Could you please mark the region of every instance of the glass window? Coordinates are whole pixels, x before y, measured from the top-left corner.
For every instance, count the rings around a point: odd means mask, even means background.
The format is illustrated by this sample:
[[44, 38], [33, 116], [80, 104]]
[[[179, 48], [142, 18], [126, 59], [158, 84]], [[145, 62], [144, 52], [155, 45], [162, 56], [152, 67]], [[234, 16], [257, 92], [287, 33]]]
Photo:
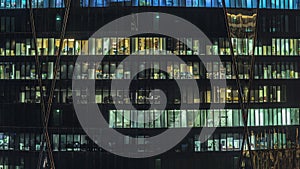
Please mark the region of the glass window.
[[74, 151], [80, 151], [80, 135], [78, 134], [74, 134], [74, 138], [73, 145]]
[[162, 126], [163, 128], [167, 128], [168, 126], [168, 122], [167, 115], [168, 117], [167, 110], [164, 110], [161, 115], [161, 120]]
[[287, 0], [285, 1], [289, 1], [289, 9], [294, 9], [294, 0]]
[[289, 9], [289, 1], [291, 0], [284, 0], [284, 7], [285, 9]]
[[[216, 114], [216, 111], [215, 114], [215, 118], [218, 117], [220, 122], [219, 123], [220, 126], [222, 127], [226, 127], [227, 126], [228, 118], [227, 114], [225, 110], [219, 110], [219, 114]], [[215, 120], [216, 122], [216, 119]]]
[[173, 113], [174, 113], [174, 117], [175, 123], [174, 124], [175, 128], [177, 128], [181, 127], [181, 111], [179, 110], [174, 110]]
[[89, 38], [88, 41], [88, 51], [89, 55], [95, 55], [95, 51], [96, 53], [95, 48], [95, 38]]
[[[227, 112], [227, 126], [230, 127], [234, 125], [233, 121], [234, 122], [235, 121], [234, 118], [233, 110], [232, 109], [228, 109], [226, 110]], [[235, 115], [238, 116], [238, 115], [239, 114]], [[237, 121], [239, 120], [237, 119], [236, 119]]]
[[116, 110], [112, 110], [110, 111], [109, 120], [109, 127], [114, 128], [115, 127], [116, 115]]
[[154, 120], [155, 125], [154, 123], [155, 128], [161, 128], [162, 126], [162, 121], [161, 123], [162, 117], [161, 119], [162, 114], [160, 114], [164, 112], [158, 110], [154, 110], [154, 118], [155, 122]]
[[291, 110], [291, 117], [290, 121], [291, 119], [291, 124], [294, 125], [299, 125], [299, 109], [293, 108]]
[[195, 135], [194, 140], [194, 151], [196, 152], [200, 152], [201, 150], [201, 146], [200, 135]]
[[[166, 2], [171, 1], [171, 5], [170, 6], [179, 6], [178, 0], [166, 0], [168, 1]], [[166, 5], [168, 6], [170, 5]], [[173, 2], [172, 3], [172, 1], [173, 1]]]
[[88, 55], [88, 40], [82, 40], [81, 43], [81, 50], [82, 48], [81, 53], [83, 55]]
[[60, 150], [62, 151], [66, 151], [66, 135], [65, 134], [61, 134], [60, 141]]
[[271, 0], [271, 8], [273, 8], [274, 10], [275, 6], [275, 0]]
[[56, 8], [60, 8], [64, 7], [64, 1], [62, 0], [56, 0]]
[[222, 0], [212, 0], [212, 7], [222, 7]]
[[220, 144], [221, 148], [221, 151], [226, 151], [227, 149], [227, 143], [226, 134], [221, 134]]
[[211, 7], [212, 6], [211, 1], [212, 0], [204, 0], [206, 1], [206, 5], [204, 6], [208, 7]]
[[88, 3], [88, 6], [93, 7], [97, 6], [96, 5], [97, 0], [88, 0], [90, 1], [86, 3]]
[[116, 110], [116, 128], [122, 128], [123, 126], [123, 111], [121, 110]]
[[175, 121], [174, 114], [172, 110], [168, 110], [167, 113], [168, 111], [168, 127], [170, 128], [174, 127]]
[[287, 125], [291, 125], [291, 108], [286, 108], [286, 123]]
[[125, 125], [122, 127], [126, 128], [130, 128], [130, 111], [128, 110], [124, 110], [123, 115], [124, 115], [123, 119], [124, 123], [123, 125]]
[[197, 127], [204, 126], [205, 122], [205, 120], [201, 126], [200, 122], [200, 115], [201, 117], [200, 113], [201, 114], [200, 110], [194, 110], [194, 127]]
[[55, 8], [55, 0], [49, 0], [49, 4], [50, 8]]
[[185, 110], [181, 110], [181, 127], [187, 127], [187, 111]]
[[203, 127], [207, 127], [208, 126], [207, 123], [208, 125], [207, 119], [208, 121], [207, 116], [207, 110], [198, 110], [201, 111], [197, 113], [200, 113], [200, 126]]
[[281, 109], [282, 121], [282, 125], [287, 125], [287, 121], [286, 123], [287, 117], [287, 112], [285, 108], [283, 108]]
[[153, 115], [153, 110], [146, 110], [144, 111], [145, 115], [145, 119], [144, 117], [145, 121], [144, 120], [145, 125], [145, 128], [153, 128], [154, 126], [154, 115], [153, 117], [154, 113]]
[[193, 118], [194, 113], [193, 110], [187, 110], [187, 126], [185, 127], [193, 127], [194, 123], [194, 116]]
[[57, 134], [53, 134], [52, 136], [53, 144], [52, 142], [53, 146], [53, 151], [58, 151], [59, 149], [59, 135]]
[[283, 1], [285, 0], [280, 0], [280, 2], [278, 3], [280, 3], [279, 7], [280, 9], [284, 9], [285, 2]]
[[132, 110], [131, 113], [131, 118], [130, 116], [131, 122], [131, 128], [136, 128], [137, 126], [137, 122], [138, 118], [137, 120], [137, 113], [139, 113], [135, 110]]
[[212, 137], [208, 139], [207, 142], [207, 151], [214, 151], [215, 147], [215, 145], [214, 138]]
[[159, 0], [153, 0], [153, 6], [159, 6]]
[[192, 7], [192, 0], [186, 0], [186, 4], [184, 5], [183, 3], [183, 6], [190, 7]]
[[193, 0], [193, 7], [198, 7], [199, 5], [199, 0]]
[[5, 8], [6, 6], [6, 0], [0, 0], [0, 8]]
[[278, 108], [277, 111], [278, 115], [277, 116], [278, 121], [278, 125], [282, 125], [283, 124], [283, 120], [282, 115], [283, 113], [281, 108]]
[[73, 147], [74, 149], [73, 144], [73, 135], [72, 134], [68, 134], [67, 137], [67, 144], [66, 145], [67, 151], [73, 151]]
[[205, 7], [205, 0], [197, 0], [201, 2], [198, 4], [198, 7]]
[[269, 114], [268, 109], [263, 109], [260, 111], [263, 111], [264, 124], [262, 125], [267, 126], [269, 125]]
[[277, 110], [275, 107], [273, 110], [273, 124], [275, 127], [278, 123], [278, 121], [277, 116], [278, 118]]
[[207, 110], [207, 126], [209, 127], [213, 127], [214, 125], [213, 112], [213, 110]]

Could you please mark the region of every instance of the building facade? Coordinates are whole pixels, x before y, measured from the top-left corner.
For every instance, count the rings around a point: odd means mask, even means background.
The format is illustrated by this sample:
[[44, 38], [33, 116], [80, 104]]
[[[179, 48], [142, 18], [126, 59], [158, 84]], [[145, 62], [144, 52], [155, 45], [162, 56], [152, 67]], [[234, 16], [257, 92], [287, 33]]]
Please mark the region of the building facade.
[[[250, 148], [253, 152], [273, 150], [286, 150], [298, 148], [299, 138], [298, 134], [300, 106], [298, 97], [300, 53], [300, 2], [296, 0], [225, 0], [225, 9], [221, 0], [71, 0], [67, 22], [64, 16], [68, 6], [63, 0], [0, 0], [0, 151], [0, 169], [50, 168], [51, 164], [48, 154], [53, 155], [55, 167], [60, 169], [71, 168], [135, 169], [211, 168], [216, 169], [230, 168], [235, 169], [239, 168], [243, 138], [245, 132], [240, 94], [243, 90], [243, 101], [250, 95], [247, 123], [249, 146], [244, 146], [244, 153]], [[95, 79], [95, 97], [92, 102], [97, 103], [110, 127], [125, 135], [124, 144], [134, 144], [139, 146], [142, 154], [148, 137], [155, 136], [169, 128], [192, 128], [185, 138], [167, 152], [153, 157], [139, 159], [117, 156], [98, 146], [83, 130], [77, 118], [73, 104], [74, 100], [83, 100], [80, 104], [86, 104], [82, 98], [89, 92], [73, 91], [72, 84], [73, 79], [84, 80]], [[178, 16], [194, 24], [207, 35], [212, 43], [206, 44], [194, 37], [180, 37], [176, 38], [155, 34], [145, 34], [128, 37], [111, 36], [90, 38], [93, 33], [106, 24], [120, 17], [141, 12], [155, 12], [151, 21], [154, 29], [159, 29], [161, 12]], [[45, 129], [42, 102], [47, 106], [53, 91], [53, 96], [47, 129], [51, 145], [51, 153], [44, 143]], [[185, 82], [190, 80], [196, 81], [199, 88], [199, 95], [189, 89], [179, 92], [175, 81]], [[130, 91], [123, 89], [111, 90], [111, 80], [126, 81], [132, 79]], [[162, 99], [154, 88], [158, 88], [165, 93], [167, 99], [166, 108], [161, 110], [149, 110], [149, 104], [162, 105]], [[217, 127], [216, 131], [203, 142], [198, 138], [202, 129]], [[76, 60], [79, 55], [89, 57], [105, 55], [102, 62], [88, 62]], [[210, 79], [219, 80], [226, 79], [227, 87], [210, 87]], [[135, 109], [116, 109], [115, 103], [126, 105], [134, 105]], [[134, 53], [137, 59], [133, 62], [122, 62], [125, 58]], [[173, 55], [177, 55], [184, 63], [168, 61]], [[226, 106], [216, 109], [209, 109], [212, 103]], [[58, 73], [55, 73], [56, 58], [60, 58]], [[253, 82], [250, 89], [247, 85], [251, 78], [251, 69], [253, 73]], [[198, 55], [206, 57], [208, 61], [204, 63], [199, 60]], [[148, 62], [145, 58], [149, 55], [158, 57]], [[221, 59], [221, 64], [211, 59], [219, 55]], [[132, 22], [133, 27], [138, 25], [133, 17]], [[66, 30], [62, 39], [62, 30], [66, 25]], [[242, 167], [248, 168], [247, 162], [243, 162]], [[255, 61], [252, 68], [251, 61], [254, 55]], [[51, 83], [57, 78], [54, 89]], [[300, 162], [294, 159], [295, 167]], [[182, 103], [189, 106], [180, 107]], [[33, 9], [30, 16], [30, 5]], [[236, 63], [232, 64], [235, 56]], [[138, 74], [133, 74], [138, 69]]]

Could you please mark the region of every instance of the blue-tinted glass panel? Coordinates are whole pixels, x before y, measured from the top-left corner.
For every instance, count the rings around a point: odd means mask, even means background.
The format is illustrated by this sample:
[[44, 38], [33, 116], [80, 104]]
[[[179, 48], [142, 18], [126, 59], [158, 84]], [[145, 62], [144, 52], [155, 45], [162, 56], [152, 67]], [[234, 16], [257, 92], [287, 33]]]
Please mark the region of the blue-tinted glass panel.
[[192, 0], [186, 0], [186, 7], [192, 7]]
[[36, 0], [32, 0], [32, 8], [37, 8], [37, 4]]
[[159, 0], [153, 0], [153, 6], [159, 6]]
[[289, 3], [289, 9], [294, 9], [293, 6], [294, 0], [287, 0]]
[[160, 7], [161, 6], [166, 6], [166, 0], [159, 0]]
[[16, 5], [15, 3], [15, 8], [21, 8], [21, 2], [22, 4], [21, 0], [17, 0], [15, 1]]
[[[50, 8], [55, 8], [55, 0], [49, 0], [50, 4], [49, 2]], [[83, 2], [82, 3], [84, 7], [84, 2], [82, 1], [86, 1], [84, 0], [81, 1]], [[86, 7], [86, 6], [85, 5], [85, 7]]]
[[178, 0], [178, 6], [186, 7], [184, 6], [186, 6], [185, 1], [186, 0]]
[[139, 2], [138, 4], [138, 0], [132, 0], [132, 6], [138, 6]]
[[211, 4], [211, 0], [206, 0], [206, 5], [204, 6], [209, 7], [213, 6]]
[[103, 3], [107, 1], [105, 0], [94, 0], [96, 1], [92, 4], [90, 4], [90, 6], [93, 5], [97, 7], [103, 7], [106, 5]]
[[44, 8], [49, 8], [49, 0], [44, 0]]
[[266, 8], [271, 8], [271, 0], [266, 0]]
[[230, 0], [230, 6], [231, 8], [235, 8], [236, 6], [236, 1], [234, 0]]
[[293, 5], [293, 9], [298, 9], [298, 0], [294, 0]]
[[0, 0], [0, 8], [5, 8], [5, 1], [4, 0]]
[[246, 8], [246, 2], [245, 1], [247, 0], [238, 0], [240, 1], [236, 1], [238, 2], [236, 3], [238, 7], [239, 5], [239, 8]]
[[267, 0], [262, 0], [261, 3], [260, 8], [266, 8], [267, 6]]
[[199, 5], [199, 0], [193, 0], [193, 7], [198, 7]]
[[37, 7], [39, 8], [43, 8], [44, 6], [44, 1], [42, 0], [37, 0]]
[[20, 8], [21, 4], [21, 0], [15, 0], [15, 8]]
[[[98, 2], [98, 0], [89, 0], [88, 5], [90, 7], [94, 7], [99, 6], [95, 4], [99, 3]], [[100, 6], [100, 3], [99, 5]]]
[[205, 7], [205, 0], [200, 0], [199, 6], [201, 7]]
[[242, 4], [244, 7], [245, 8], [251, 8], [252, 6], [252, 0], [243, 0], [242, 3]]
[[242, 8], [242, 0], [238, 0], [240, 1], [236, 1], [236, 8]]
[[10, 8], [10, 0], [4, 0], [3, 3], [3, 8]]
[[212, 7], [219, 7], [218, 2], [218, 0], [212, 0]]
[[223, 7], [222, 2], [222, 0], [218, 0], [218, 5], [219, 7]]
[[[252, 0], [252, 8], [257, 8], [258, 6], [258, 1], [256, 0]], [[265, 1], [267, 0], [262, 0]]]
[[230, 0], [225, 0], [225, 3], [226, 7], [230, 7]]
[[276, 5], [275, 0], [271, 0], [271, 8], [275, 9], [273, 8], [275, 8], [275, 3]]
[[16, 8], [16, 1], [15, 0], [11, 0], [11, 8]]
[[284, 0], [280, 0], [279, 8], [282, 9], [284, 9]]
[[148, 6], [152, 5], [152, 1], [150, 0], [140, 0], [139, 3], [140, 1], [139, 5], [142, 6]]
[[285, 5], [284, 6], [285, 9], [288, 9], [289, 5], [288, 4], [288, 0], [284, 0]]
[[178, 0], [173, 0], [173, 5], [171, 6], [179, 6]]
[[171, 0], [166, 0], [166, 6], [173, 6], [173, 1]]

